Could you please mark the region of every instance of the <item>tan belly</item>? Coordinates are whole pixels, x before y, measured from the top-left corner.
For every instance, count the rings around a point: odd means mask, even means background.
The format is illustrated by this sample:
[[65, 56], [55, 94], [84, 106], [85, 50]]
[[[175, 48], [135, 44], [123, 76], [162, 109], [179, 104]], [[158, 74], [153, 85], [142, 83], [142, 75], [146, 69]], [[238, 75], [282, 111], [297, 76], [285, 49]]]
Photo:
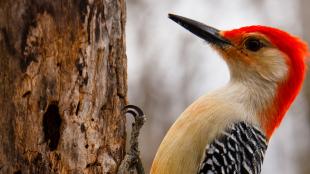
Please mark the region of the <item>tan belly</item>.
[[186, 110], [173, 125], [169, 130], [160, 146], [153, 162], [151, 170], [151, 174], [194, 174], [198, 172], [199, 167], [206, 145], [213, 139], [220, 134], [220, 133], [228, 124], [232, 122], [230, 118], [235, 119], [232, 117], [228, 117], [227, 114], [237, 115], [232, 112], [226, 112], [232, 109], [231, 108], [220, 103], [203, 102], [198, 100], [187, 109]]
[[205, 148], [197, 147], [197, 143], [191, 144], [193, 143], [186, 143], [193, 141], [187, 137], [186, 139], [178, 137], [174, 135], [173, 131], [169, 131], [166, 137], [174, 137], [172, 138], [165, 138], [162, 143], [157, 153], [151, 169], [151, 174], [186, 174], [197, 173], [198, 167], [199, 167], [200, 159], [202, 158], [201, 154], [203, 154], [203, 149]]

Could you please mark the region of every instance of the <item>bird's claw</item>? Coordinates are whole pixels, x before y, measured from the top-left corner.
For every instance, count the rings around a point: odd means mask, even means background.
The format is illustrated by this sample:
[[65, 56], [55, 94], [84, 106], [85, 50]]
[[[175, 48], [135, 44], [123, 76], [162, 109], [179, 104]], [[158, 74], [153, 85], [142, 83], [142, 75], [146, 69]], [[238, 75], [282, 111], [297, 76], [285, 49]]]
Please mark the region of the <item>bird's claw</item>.
[[143, 119], [144, 121], [145, 117], [145, 116], [142, 110], [138, 107], [134, 105], [126, 105], [122, 110], [123, 112], [131, 114], [135, 119], [135, 121]]
[[130, 148], [129, 152], [127, 152], [125, 157], [120, 166], [118, 172], [118, 174], [124, 174], [130, 172], [130, 173], [135, 169], [138, 174], [145, 174], [144, 170], [140, 157], [140, 153], [138, 145], [138, 138], [140, 131], [140, 130], [143, 125], [145, 121], [145, 116], [142, 110], [138, 107], [134, 105], [127, 105], [121, 110], [126, 114], [130, 114], [134, 116], [135, 121], [132, 125], [132, 129], [130, 141]]

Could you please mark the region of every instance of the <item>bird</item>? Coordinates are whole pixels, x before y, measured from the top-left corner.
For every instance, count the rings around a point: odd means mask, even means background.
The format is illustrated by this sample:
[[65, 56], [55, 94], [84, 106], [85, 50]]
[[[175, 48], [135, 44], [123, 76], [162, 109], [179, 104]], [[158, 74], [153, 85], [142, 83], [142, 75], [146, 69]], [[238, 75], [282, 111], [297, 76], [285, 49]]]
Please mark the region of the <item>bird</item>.
[[168, 130], [157, 151], [151, 167], [151, 174], [260, 174], [268, 143], [275, 130], [280, 124], [285, 114], [301, 89], [305, 76], [308, 51], [307, 44], [299, 38], [279, 29], [267, 26], [257, 25], [247, 26], [230, 30], [220, 30], [188, 18], [173, 14], [168, 14], [169, 18], [206, 42], [220, 55], [227, 64], [230, 74], [230, 80], [222, 87], [200, 97], [188, 106]]

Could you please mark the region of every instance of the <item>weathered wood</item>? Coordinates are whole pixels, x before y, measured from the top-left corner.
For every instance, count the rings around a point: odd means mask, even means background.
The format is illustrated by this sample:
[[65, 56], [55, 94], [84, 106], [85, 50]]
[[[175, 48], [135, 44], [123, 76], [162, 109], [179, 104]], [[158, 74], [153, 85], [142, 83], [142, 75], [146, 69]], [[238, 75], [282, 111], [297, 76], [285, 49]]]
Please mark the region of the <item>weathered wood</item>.
[[125, 153], [125, 118], [121, 113], [121, 108], [126, 105], [127, 85], [127, 74], [126, 70], [127, 62], [125, 52], [125, 0], [57, 0], [53, 1], [45, 0], [0, 0], [0, 157], [0, 173], [116, 173], [119, 165]]

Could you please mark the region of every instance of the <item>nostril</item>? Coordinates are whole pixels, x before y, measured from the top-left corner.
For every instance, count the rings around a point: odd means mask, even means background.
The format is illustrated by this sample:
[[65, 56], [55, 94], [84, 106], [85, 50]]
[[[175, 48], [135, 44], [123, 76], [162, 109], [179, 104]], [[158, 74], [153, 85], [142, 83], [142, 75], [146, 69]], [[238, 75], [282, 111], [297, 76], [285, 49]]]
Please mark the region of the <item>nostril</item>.
[[43, 117], [43, 124], [44, 138], [45, 142], [47, 142], [49, 147], [51, 151], [56, 150], [59, 142], [60, 136], [60, 131], [61, 121], [62, 123], [61, 117], [59, 113], [59, 110], [58, 105], [54, 104], [52, 104], [48, 106], [48, 108]]

